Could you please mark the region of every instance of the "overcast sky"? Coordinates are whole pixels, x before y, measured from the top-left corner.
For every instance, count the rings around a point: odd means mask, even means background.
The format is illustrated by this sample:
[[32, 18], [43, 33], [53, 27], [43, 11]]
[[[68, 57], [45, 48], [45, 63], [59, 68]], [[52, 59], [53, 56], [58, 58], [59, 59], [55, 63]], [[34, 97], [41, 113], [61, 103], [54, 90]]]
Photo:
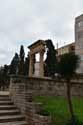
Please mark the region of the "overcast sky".
[[54, 46], [58, 41], [59, 46], [61, 46], [68, 43], [74, 42], [74, 25], [75, 17], [83, 13], [83, 0], [0, 0], [0, 65], [9, 64], [10, 64], [11, 60], [13, 57], [15, 52], [18, 52], [19, 54], [20, 45], [23, 44], [25, 48], [26, 54], [27, 52], [27, 46], [39, 39], [49, 39], [49, 38], [53, 40]]

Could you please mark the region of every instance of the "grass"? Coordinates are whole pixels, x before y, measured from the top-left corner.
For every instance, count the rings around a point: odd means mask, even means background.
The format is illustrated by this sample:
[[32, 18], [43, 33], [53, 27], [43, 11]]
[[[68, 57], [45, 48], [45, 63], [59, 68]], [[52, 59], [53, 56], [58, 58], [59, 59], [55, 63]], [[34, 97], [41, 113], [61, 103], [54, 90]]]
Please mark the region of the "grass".
[[[52, 119], [52, 125], [65, 125], [68, 119], [70, 119], [70, 114], [69, 116], [68, 108], [67, 99], [63, 97], [49, 96], [35, 96], [33, 99], [34, 102], [40, 102], [44, 105], [42, 105], [43, 110], [47, 111], [50, 115], [51, 113]], [[82, 97], [78, 98], [79, 97], [74, 97], [73, 99], [72, 97], [72, 102], [76, 118], [80, 121], [83, 122], [83, 99]]]

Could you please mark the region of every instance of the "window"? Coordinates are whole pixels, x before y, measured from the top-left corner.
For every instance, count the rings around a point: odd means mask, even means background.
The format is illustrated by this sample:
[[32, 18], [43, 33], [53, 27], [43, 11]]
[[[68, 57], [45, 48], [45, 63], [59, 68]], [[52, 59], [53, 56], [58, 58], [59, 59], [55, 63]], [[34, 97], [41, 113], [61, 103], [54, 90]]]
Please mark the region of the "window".
[[69, 52], [75, 52], [75, 46], [70, 46], [69, 48]]
[[78, 23], [78, 27], [83, 27], [83, 21], [81, 21]]

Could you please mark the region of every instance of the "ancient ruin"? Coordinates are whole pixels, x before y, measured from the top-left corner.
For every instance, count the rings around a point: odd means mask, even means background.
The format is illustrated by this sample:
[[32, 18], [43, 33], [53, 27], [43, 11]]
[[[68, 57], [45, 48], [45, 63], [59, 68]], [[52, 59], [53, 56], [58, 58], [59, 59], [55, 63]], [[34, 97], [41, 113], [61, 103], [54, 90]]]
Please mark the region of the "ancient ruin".
[[30, 51], [29, 54], [29, 60], [30, 58], [29, 66], [29, 76], [32, 77], [34, 76], [33, 71], [33, 58], [35, 54], [39, 53], [40, 55], [39, 68], [39, 72], [38, 77], [43, 77], [44, 75], [44, 63], [43, 58], [45, 50], [45, 41], [43, 40], [38, 40], [38, 41], [29, 46], [28, 47]]

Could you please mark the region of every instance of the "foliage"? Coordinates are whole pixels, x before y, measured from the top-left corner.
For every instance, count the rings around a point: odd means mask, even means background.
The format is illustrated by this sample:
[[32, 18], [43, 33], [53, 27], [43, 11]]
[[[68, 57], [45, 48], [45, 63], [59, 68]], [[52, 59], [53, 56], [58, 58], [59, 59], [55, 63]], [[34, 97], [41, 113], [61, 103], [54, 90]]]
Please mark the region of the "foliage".
[[9, 84], [9, 79], [10, 75], [17, 75], [18, 74], [23, 75], [27, 75], [28, 77], [29, 67], [29, 57], [27, 57], [25, 58], [24, 48], [22, 44], [20, 48], [20, 52], [19, 57], [17, 53], [16, 52], [12, 60], [10, 65], [9, 66], [7, 65], [2, 66], [4, 67], [0, 67], [0, 87], [3, 86], [8, 86]]
[[51, 40], [47, 40], [44, 42], [46, 42], [47, 56], [45, 62], [44, 70], [45, 72], [45, 76], [51, 77], [55, 77], [54, 76], [56, 72], [56, 66], [57, 62], [56, 53], [58, 52], [56, 52], [53, 44]]
[[76, 120], [74, 113], [72, 104], [71, 99], [71, 90], [70, 81], [78, 66], [79, 59], [78, 56], [72, 53], [70, 53], [66, 54], [62, 55], [62, 56], [58, 64], [58, 67], [60, 75], [66, 80], [67, 95], [69, 109], [71, 117], [71, 122], [72, 124], [70, 125], [75, 125], [73, 124], [77, 121]]
[[23, 75], [24, 73], [24, 62], [25, 54], [23, 45], [21, 45], [20, 49], [19, 60], [19, 64], [18, 73], [19, 75]]
[[28, 76], [29, 72], [29, 57], [27, 57], [25, 58], [24, 67], [24, 75]]
[[61, 76], [66, 79], [71, 79], [73, 74], [74, 74], [78, 66], [79, 62], [79, 57], [76, 55], [72, 53], [69, 53], [62, 55], [58, 64], [58, 71]]
[[20, 50], [19, 57], [17, 53], [15, 53], [15, 55], [12, 60], [10, 66], [10, 71], [9, 69], [10, 76], [11, 74], [18, 75], [16, 74], [21, 75], [27, 75], [28, 77], [29, 67], [29, 57], [26, 57], [25, 59], [25, 54], [23, 45], [21, 45]]
[[50, 114], [47, 110], [43, 109], [45, 110], [40, 110], [42, 111], [38, 113], [41, 115], [46, 116], [50, 116]]
[[6, 86], [8, 87], [9, 83], [9, 66], [8, 65], [4, 65], [4, 66], [0, 68], [0, 87], [3, 86], [3, 87]]
[[17, 74], [18, 70], [19, 57], [17, 53], [15, 53], [15, 55], [12, 60], [10, 66], [10, 72], [9, 70], [10, 74]]

